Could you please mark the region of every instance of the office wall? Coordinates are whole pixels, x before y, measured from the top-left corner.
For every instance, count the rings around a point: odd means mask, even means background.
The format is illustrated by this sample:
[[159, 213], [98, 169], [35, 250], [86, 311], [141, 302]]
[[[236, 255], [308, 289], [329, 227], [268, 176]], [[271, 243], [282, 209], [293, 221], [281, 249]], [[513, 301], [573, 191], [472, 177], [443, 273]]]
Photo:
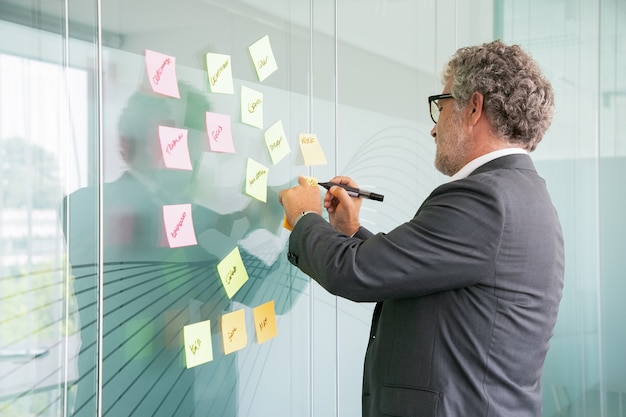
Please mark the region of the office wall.
[[[442, 91], [438, 73], [456, 48], [497, 38], [522, 44], [538, 59], [555, 87], [558, 108], [553, 125], [533, 157], [548, 184], [564, 226], [566, 242], [566, 288], [543, 379], [544, 416], [624, 416], [624, 381], [621, 235], [625, 232], [621, 213], [620, 170], [625, 148], [623, 132], [624, 8], [618, 0], [560, 1], [305, 1], [105, 1], [26, 2], [0, 0], [0, 146], [3, 166], [0, 195], [0, 415], [356, 416], [360, 415], [361, 370], [372, 306], [334, 298], [287, 263], [285, 253], [287, 236], [275, 193], [303, 174], [325, 179], [338, 173], [353, 176], [363, 186], [386, 195], [384, 203], [365, 201], [362, 222], [373, 231], [386, 231], [412, 216], [427, 193], [446, 179], [433, 169], [434, 147], [426, 97]], [[153, 92], [149, 82], [146, 49], [174, 57], [180, 98]], [[190, 169], [168, 169], [159, 141], [158, 125], [187, 130]], [[175, 248], [167, 241], [163, 208], [183, 204], [193, 221], [195, 242]], [[212, 91], [205, 54], [229, 54], [232, 64], [233, 94]], [[234, 152], [216, 152], [211, 147], [206, 111], [230, 117]], [[278, 69], [264, 80], [258, 79], [248, 47], [267, 34]], [[263, 124], [255, 127], [244, 122], [240, 94], [245, 87], [262, 94]], [[291, 152], [275, 164], [264, 139], [266, 129], [281, 120]], [[327, 163], [307, 166], [297, 144], [299, 133], [316, 133]], [[217, 266], [237, 248], [242, 263], [228, 264], [249, 277], [232, 295]], [[249, 158], [266, 168], [265, 202], [246, 191]], [[257, 335], [254, 310], [273, 301], [276, 335], [266, 340]], [[248, 337], [232, 354], [225, 351], [235, 326]], [[188, 361], [207, 348], [210, 342], [212, 359], [191, 367]], [[225, 332], [222, 319], [243, 312], [243, 320]], [[205, 328], [192, 334], [194, 323]]]

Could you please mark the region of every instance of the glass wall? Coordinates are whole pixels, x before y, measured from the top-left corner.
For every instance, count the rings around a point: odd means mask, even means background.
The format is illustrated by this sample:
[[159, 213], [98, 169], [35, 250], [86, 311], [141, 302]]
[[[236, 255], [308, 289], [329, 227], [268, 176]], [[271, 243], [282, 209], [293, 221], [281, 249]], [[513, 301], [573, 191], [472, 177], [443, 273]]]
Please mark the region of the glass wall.
[[[126, 1], [0, 1], [0, 416], [160, 415], [165, 416], [360, 416], [362, 364], [373, 306], [334, 298], [290, 265], [285, 257], [287, 235], [276, 193], [302, 174], [325, 179], [337, 174], [351, 175], [364, 187], [385, 194], [385, 202], [364, 201], [361, 221], [373, 231], [386, 231], [410, 217], [434, 187], [447, 180], [433, 169], [434, 149], [426, 97], [441, 92], [440, 70], [456, 48], [497, 38], [523, 45], [540, 63], [556, 89], [557, 111], [552, 127], [532, 157], [550, 189], [563, 224], [566, 241], [566, 282], [560, 314], [543, 375], [544, 416], [626, 416], [626, 338], [622, 327], [625, 262], [620, 238], [626, 234], [620, 189], [626, 146], [623, 134], [625, 98], [625, 7], [619, 0], [425, 1], [274, 0], [260, 3], [248, 0]], [[304, 144], [320, 144], [324, 158], [310, 154]]]

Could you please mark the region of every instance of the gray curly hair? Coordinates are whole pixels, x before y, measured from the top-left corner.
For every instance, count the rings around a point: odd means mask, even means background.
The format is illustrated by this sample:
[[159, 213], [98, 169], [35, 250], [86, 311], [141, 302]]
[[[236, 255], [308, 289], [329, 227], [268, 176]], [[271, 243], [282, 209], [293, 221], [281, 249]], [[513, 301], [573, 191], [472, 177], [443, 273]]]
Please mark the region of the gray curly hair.
[[554, 111], [554, 96], [551, 84], [542, 74], [537, 63], [517, 45], [508, 46], [498, 40], [477, 46], [460, 48], [449, 61], [442, 75], [444, 84], [452, 79], [451, 93], [456, 99], [457, 110], [464, 106], [475, 91], [484, 95], [483, 110], [491, 123], [494, 133], [513, 145], [521, 146], [530, 151], [534, 150], [551, 123]]

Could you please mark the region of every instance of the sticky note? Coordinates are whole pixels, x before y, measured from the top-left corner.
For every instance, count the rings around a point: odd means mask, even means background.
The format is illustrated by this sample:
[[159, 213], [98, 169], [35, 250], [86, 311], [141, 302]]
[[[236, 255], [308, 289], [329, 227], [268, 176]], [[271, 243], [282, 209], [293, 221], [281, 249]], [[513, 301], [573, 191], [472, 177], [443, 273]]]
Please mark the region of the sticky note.
[[166, 167], [171, 169], [192, 170], [192, 166], [189, 153], [188, 144], [188, 130], [165, 126], [158, 126], [158, 132], [164, 163]]
[[244, 123], [259, 128], [263, 128], [263, 94], [245, 86], [241, 86], [241, 111], [242, 123]]
[[145, 50], [145, 59], [147, 72], [150, 84], [153, 92], [175, 98], [180, 98], [175, 66], [176, 58], [164, 54], [149, 50]]
[[212, 93], [234, 94], [234, 90], [230, 55], [207, 53], [206, 58], [208, 75], [210, 88]]
[[247, 345], [247, 336], [245, 322], [245, 313], [243, 309], [241, 309], [222, 316], [222, 333], [224, 353], [228, 354], [241, 349]]
[[166, 234], [168, 242], [170, 248], [175, 248], [179, 247], [197, 245], [197, 244], [192, 217], [192, 211], [191, 204], [182, 204], [178, 205], [167, 205], [163, 206], [163, 216]]
[[183, 327], [183, 338], [186, 366], [187, 368], [191, 368], [213, 360], [210, 320], [206, 320], [192, 324]]
[[229, 298], [232, 298], [236, 293], [245, 283], [248, 279], [248, 275], [242, 260], [238, 247], [236, 247], [223, 259], [218, 263], [217, 268], [219, 276]]
[[235, 150], [232, 136], [231, 123], [231, 116], [227, 115], [209, 112], [206, 112], [206, 125], [210, 150], [214, 152], [235, 153]]
[[299, 143], [301, 152], [304, 159], [304, 163], [306, 166], [319, 165], [323, 165], [327, 163], [326, 159], [321, 146], [315, 134], [299, 134]]
[[261, 82], [278, 69], [276, 61], [274, 57], [268, 36], [266, 35], [257, 41], [249, 47], [249, 52], [258, 77]]
[[264, 134], [265, 142], [273, 164], [276, 164], [291, 152], [290, 147], [285, 134], [282, 122], [279, 120], [266, 130]]
[[245, 190], [246, 194], [263, 202], [266, 202], [267, 196], [267, 188], [268, 168], [250, 158], [248, 158], [246, 173], [246, 179]]
[[261, 344], [269, 340], [277, 335], [277, 330], [275, 313], [274, 300], [268, 302], [253, 309], [253, 313], [256, 333], [258, 343]]

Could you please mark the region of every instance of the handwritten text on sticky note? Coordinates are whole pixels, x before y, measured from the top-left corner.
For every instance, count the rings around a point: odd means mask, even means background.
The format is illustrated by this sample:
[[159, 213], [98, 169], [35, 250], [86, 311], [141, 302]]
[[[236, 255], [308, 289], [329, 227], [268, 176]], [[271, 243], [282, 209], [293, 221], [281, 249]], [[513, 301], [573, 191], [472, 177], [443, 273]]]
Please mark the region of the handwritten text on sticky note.
[[206, 57], [208, 77], [209, 79], [209, 85], [212, 93], [234, 94], [234, 90], [230, 55], [207, 53]]
[[266, 145], [271, 157], [273, 164], [277, 164], [281, 160], [290, 153], [290, 147], [285, 134], [282, 122], [279, 120], [266, 130], [264, 136]]
[[324, 153], [316, 135], [306, 133], [308, 134], [299, 134], [299, 144], [302, 155], [304, 159], [304, 164], [307, 166], [319, 165], [323, 165], [327, 163]]
[[187, 368], [191, 368], [213, 360], [210, 320], [204, 321], [188, 325], [183, 327], [183, 338], [186, 366]]
[[248, 48], [258, 77], [261, 82], [278, 69], [276, 61], [270, 44], [269, 37], [266, 35], [257, 41]]
[[228, 354], [241, 349], [247, 345], [247, 334], [245, 324], [245, 314], [243, 309], [222, 315], [222, 333], [224, 353]]
[[158, 129], [160, 142], [164, 163], [166, 167], [171, 169], [192, 170], [188, 146], [188, 132], [186, 129], [182, 129], [166, 126], [159, 126]]
[[145, 50], [145, 58], [147, 73], [152, 90], [156, 93], [176, 98], [180, 98], [175, 66], [176, 60], [177, 58], [149, 50]]
[[277, 330], [275, 313], [274, 300], [268, 302], [253, 309], [254, 320], [257, 339], [259, 344], [263, 343], [277, 335]]
[[248, 279], [248, 275], [242, 260], [238, 247], [236, 247], [223, 259], [218, 263], [217, 268], [219, 276], [226, 291], [228, 298], [232, 298], [236, 293], [245, 283]]
[[249, 125], [259, 128], [263, 128], [263, 94], [245, 86], [241, 86], [241, 112], [242, 122]]
[[235, 153], [235, 150], [232, 136], [231, 123], [231, 116], [227, 115], [209, 112], [206, 112], [206, 124], [210, 150], [214, 152]]
[[168, 243], [171, 248], [175, 248], [179, 247], [197, 245], [192, 216], [192, 211], [191, 204], [182, 204], [178, 205], [167, 205], [163, 206], [163, 217]]
[[250, 158], [248, 158], [246, 173], [246, 182], [245, 186], [246, 194], [263, 202], [266, 202], [267, 196], [267, 190], [268, 168], [254, 160]]

